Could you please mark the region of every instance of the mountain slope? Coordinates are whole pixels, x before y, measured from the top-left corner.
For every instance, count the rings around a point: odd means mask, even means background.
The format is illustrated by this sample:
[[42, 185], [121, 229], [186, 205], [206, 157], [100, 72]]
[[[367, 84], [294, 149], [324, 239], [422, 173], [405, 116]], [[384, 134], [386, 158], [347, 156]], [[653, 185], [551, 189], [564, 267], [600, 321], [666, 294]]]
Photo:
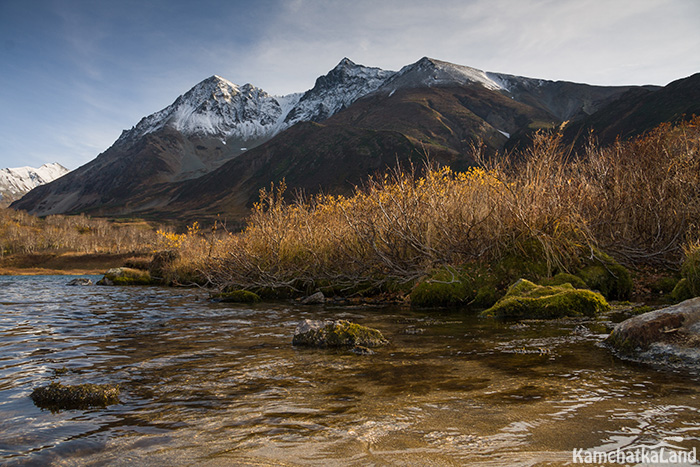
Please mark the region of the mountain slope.
[[177, 182], [197, 177], [210, 172], [226, 162], [263, 143], [298, 121], [323, 119], [377, 88], [392, 72], [360, 66], [345, 59], [325, 76], [318, 79], [315, 87], [304, 94], [274, 97], [249, 84], [238, 86], [218, 76], [213, 76], [199, 83], [168, 107], [142, 119], [135, 127], [124, 132], [113, 145], [91, 162], [77, 169], [58, 183], [34, 191], [12, 206], [38, 215], [85, 212], [112, 214], [129, 212], [130, 197], [157, 184]]
[[0, 206], [7, 206], [12, 202], [20, 198], [25, 194], [40, 185], [48, 183], [68, 173], [69, 170], [57, 163], [45, 164], [38, 168], [26, 167], [0, 169]]
[[700, 72], [685, 78], [677, 80], [656, 91], [651, 91], [647, 89], [632, 89], [591, 115], [568, 126], [565, 135], [568, 141], [583, 144], [587, 141], [582, 136], [588, 135], [591, 131], [601, 144], [605, 145], [614, 142], [618, 137], [624, 139], [639, 135], [656, 127], [660, 124], [666, 122], [672, 122], [695, 115], [700, 115]]

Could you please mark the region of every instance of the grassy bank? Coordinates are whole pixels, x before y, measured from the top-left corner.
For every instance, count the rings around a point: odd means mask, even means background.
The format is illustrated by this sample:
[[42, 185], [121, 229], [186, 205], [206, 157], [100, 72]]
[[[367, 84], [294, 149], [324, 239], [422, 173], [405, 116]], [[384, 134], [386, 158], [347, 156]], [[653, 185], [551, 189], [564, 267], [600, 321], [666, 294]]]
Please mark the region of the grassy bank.
[[132, 257], [148, 257], [159, 244], [162, 235], [158, 234], [155, 228], [144, 222], [136, 220], [111, 221], [104, 219], [96, 219], [85, 216], [64, 216], [60, 215], [38, 218], [23, 212], [10, 209], [0, 209], [0, 275], [52, 274], [101, 274], [111, 267], [119, 266]]
[[119, 266], [127, 263], [134, 258], [139, 258], [145, 261], [150, 260], [150, 255], [127, 253], [118, 253], [114, 254], [104, 253], [90, 254], [71, 252], [62, 253], [46, 252], [47, 253], [5, 255], [0, 261], [0, 275], [73, 275], [102, 274], [110, 268]]

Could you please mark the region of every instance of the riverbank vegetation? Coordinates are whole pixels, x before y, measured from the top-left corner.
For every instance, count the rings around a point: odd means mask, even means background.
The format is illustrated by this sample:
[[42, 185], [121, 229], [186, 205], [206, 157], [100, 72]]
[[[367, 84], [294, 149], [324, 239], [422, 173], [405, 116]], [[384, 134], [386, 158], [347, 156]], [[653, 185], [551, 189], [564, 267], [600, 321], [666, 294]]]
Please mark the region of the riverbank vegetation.
[[244, 231], [208, 241], [195, 231], [179, 239], [180, 265], [221, 289], [247, 289], [265, 296], [301, 295], [316, 290], [337, 294], [395, 292], [433, 297], [425, 303], [492, 305], [517, 278], [549, 282], [558, 275], [571, 274], [610, 299], [629, 299], [633, 284], [627, 269], [647, 272], [646, 278], [667, 279], [696, 248], [700, 215], [700, 118], [674, 126], [665, 124], [641, 138], [604, 148], [591, 143], [582, 154], [573, 155], [557, 133], [537, 133], [531, 147], [522, 153], [487, 159], [474, 150], [481, 166], [458, 174], [446, 167], [396, 168], [381, 178], [371, 178], [350, 197], [322, 195], [285, 200], [285, 184], [263, 190]]
[[160, 242], [161, 236], [147, 223], [136, 220], [109, 221], [105, 219], [91, 218], [83, 215], [77, 216], [56, 215], [39, 218], [18, 210], [0, 209], [0, 274], [27, 274], [58, 273], [66, 271], [76, 273], [102, 273], [116, 262], [120, 264], [132, 257], [144, 257], [152, 253], [153, 246]]

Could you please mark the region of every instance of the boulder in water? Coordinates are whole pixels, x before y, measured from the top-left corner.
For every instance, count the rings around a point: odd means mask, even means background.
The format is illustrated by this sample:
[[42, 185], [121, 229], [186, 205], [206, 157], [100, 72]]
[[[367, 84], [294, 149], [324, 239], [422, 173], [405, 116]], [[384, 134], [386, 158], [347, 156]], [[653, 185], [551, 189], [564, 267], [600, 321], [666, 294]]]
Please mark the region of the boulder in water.
[[332, 348], [345, 347], [354, 348], [361, 347], [368, 348], [381, 346], [388, 343], [380, 331], [345, 320], [329, 320], [323, 321], [307, 319], [301, 322], [296, 328], [292, 343], [296, 346], [306, 346], [320, 348]]
[[649, 363], [684, 367], [689, 366], [697, 368], [700, 363], [700, 296], [669, 307], [645, 313], [628, 319], [617, 325], [605, 342], [610, 347], [622, 358]]

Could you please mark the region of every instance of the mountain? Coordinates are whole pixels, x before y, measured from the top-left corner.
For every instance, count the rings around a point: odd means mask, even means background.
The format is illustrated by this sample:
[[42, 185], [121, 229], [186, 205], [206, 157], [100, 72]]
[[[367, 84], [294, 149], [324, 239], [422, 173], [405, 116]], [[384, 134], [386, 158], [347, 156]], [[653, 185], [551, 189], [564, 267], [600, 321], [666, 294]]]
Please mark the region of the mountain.
[[528, 135], [537, 129], [558, 127], [564, 120], [584, 121], [616, 102], [622, 96], [637, 93], [652, 96], [661, 92], [658, 87], [620, 86], [611, 87], [543, 80], [489, 72], [425, 57], [394, 72], [358, 65], [346, 58], [325, 75], [318, 78], [312, 90], [284, 97], [274, 97], [251, 85], [238, 86], [216, 76], [201, 82], [166, 108], [141, 120], [133, 129], [124, 132], [114, 145], [89, 163], [56, 182], [35, 189], [12, 206], [38, 214], [87, 212], [93, 215], [117, 216], [134, 215], [165, 219], [196, 220], [223, 214], [234, 220], [243, 217], [257, 198], [258, 190], [284, 178], [290, 188], [313, 192], [348, 193], [368, 175], [398, 163], [419, 162], [426, 157], [459, 170], [472, 165], [471, 148], [481, 143], [488, 155], [528, 140]]
[[652, 91], [647, 88], [632, 89], [623, 94], [617, 99], [609, 103], [596, 112], [568, 126], [565, 133], [565, 137], [569, 142], [586, 143], [585, 139], [580, 135], [588, 135], [591, 131], [601, 144], [606, 145], [614, 142], [618, 137], [624, 139], [636, 136], [652, 129], [665, 122], [673, 122], [700, 114], [700, 72], [685, 78], [677, 80], [658, 90]]
[[289, 127], [298, 122], [307, 121], [320, 122], [349, 106], [358, 99], [376, 90], [388, 79], [393, 76], [395, 72], [357, 65], [347, 58], [343, 58], [339, 64], [327, 74], [318, 78], [313, 88], [303, 94], [296, 105], [285, 118], [285, 127]]
[[48, 183], [68, 173], [69, 170], [57, 163], [45, 164], [38, 168], [26, 167], [0, 169], [0, 206], [5, 207], [14, 201], [20, 198], [34, 188], [40, 185]]
[[[348, 194], [370, 174], [374, 174], [398, 163], [421, 164], [427, 154], [434, 162], [450, 165], [458, 171], [476, 163], [470, 156], [473, 145], [484, 142], [486, 151], [492, 153], [504, 147], [512, 133], [552, 127], [561, 123], [561, 118], [553, 113], [545, 99], [538, 105], [528, 105], [513, 98], [508, 88], [526, 88], [538, 80], [510, 77], [506, 86], [503, 79], [497, 80], [478, 70], [424, 58], [394, 74], [375, 90], [358, 99], [351, 105], [319, 123], [311, 122], [300, 123], [288, 129], [266, 143], [227, 163], [217, 170], [200, 178], [149, 190], [132, 199], [132, 206], [140, 206], [138, 214], [150, 217], [176, 219], [188, 222], [221, 214], [229, 219], [240, 219], [246, 215], [257, 198], [259, 189], [284, 179], [289, 187], [309, 193], [322, 191]], [[607, 90], [592, 86], [541, 81], [539, 94], [553, 100], [546, 90], [559, 93], [563, 87], [577, 90], [570, 100], [591, 103], [587, 110], [597, 108], [599, 96], [603, 101], [611, 95], [625, 93], [629, 87]], [[591, 97], [586, 97], [585, 89], [590, 89]], [[580, 107], [577, 112], [586, 113]]]
[[108, 215], [130, 212], [130, 198], [155, 185], [192, 179], [210, 172], [226, 162], [263, 143], [297, 122], [320, 120], [349, 105], [356, 99], [374, 90], [391, 72], [360, 66], [345, 58], [324, 77], [318, 78], [315, 87], [303, 94], [298, 93], [280, 97], [274, 97], [250, 84], [239, 86], [215, 75], [199, 83], [164, 109], [142, 119], [136, 126], [123, 132], [114, 144], [92, 161], [74, 171], [66, 178], [46, 188], [35, 191], [13, 206], [40, 215], [85, 212]]

